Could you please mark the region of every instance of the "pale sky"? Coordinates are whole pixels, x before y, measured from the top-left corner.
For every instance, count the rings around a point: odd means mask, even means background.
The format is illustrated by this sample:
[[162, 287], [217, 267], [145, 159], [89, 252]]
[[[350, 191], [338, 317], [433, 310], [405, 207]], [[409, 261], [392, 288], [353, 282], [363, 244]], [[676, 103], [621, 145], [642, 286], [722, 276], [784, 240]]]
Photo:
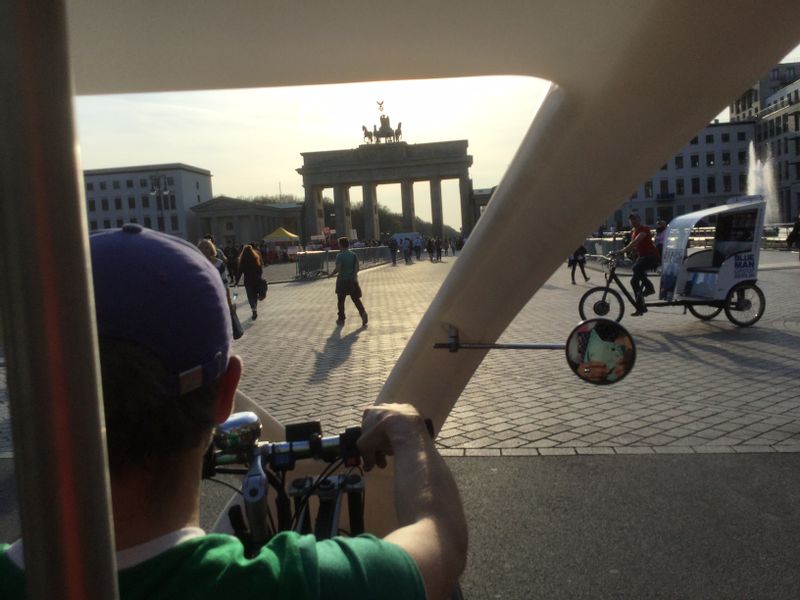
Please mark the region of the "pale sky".
[[[469, 171], [475, 188], [488, 188], [498, 184], [541, 103], [549, 85], [545, 80], [519, 77], [470, 78], [238, 90], [79, 97], [75, 104], [82, 168], [89, 169], [181, 162], [212, 171], [213, 195], [248, 196], [290, 194], [303, 198], [302, 178], [294, 171], [302, 165], [301, 152], [354, 148], [363, 143], [361, 126], [379, 125], [379, 112], [376, 102], [381, 100], [394, 128], [402, 121], [403, 140], [408, 144], [467, 139], [474, 164]], [[461, 224], [457, 180], [442, 182], [444, 222], [458, 230]], [[431, 221], [429, 189], [426, 183], [415, 184], [415, 213], [424, 220]], [[378, 187], [378, 201], [395, 212], [401, 212], [399, 184]], [[783, 60], [800, 62], [800, 45]], [[361, 190], [351, 187], [351, 202], [361, 201]], [[727, 118], [727, 108], [720, 117]]]

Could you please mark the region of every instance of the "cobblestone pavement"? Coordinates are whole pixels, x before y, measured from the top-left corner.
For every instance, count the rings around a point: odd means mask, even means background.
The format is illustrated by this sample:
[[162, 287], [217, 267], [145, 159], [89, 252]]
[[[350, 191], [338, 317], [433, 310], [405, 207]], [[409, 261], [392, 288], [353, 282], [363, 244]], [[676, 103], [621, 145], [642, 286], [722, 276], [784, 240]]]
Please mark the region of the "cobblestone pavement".
[[[704, 323], [676, 308], [653, 309], [643, 318], [624, 317], [623, 323], [635, 337], [639, 353], [634, 371], [618, 385], [598, 387], [581, 382], [567, 367], [562, 351], [497, 350], [489, 353], [460, 398], [437, 441], [445, 454], [457, 456], [596, 454], [780, 452], [800, 452], [800, 306], [797, 295], [800, 271], [796, 253], [762, 252], [759, 284], [767, 297], [766, 314], [754, 328], [737, 329], [722, 316]], [[260, 306], [258, 321], [252, 322], [242, 293], [239, 298], [239, 314], [247, 333], [234, 346], [246, 363], [241, 388], [283, 422], [320, 418], [325, 431], [339, 430], [359, 421], [361, 409], [376, 397], [388, 373], [454, 261], [451, 256], [438, 265], [427, 262], [373, 268], [361, 274], [365, 305], [370, 315], [369, 327], [363, 329], [352, 305], [346, 307], [350, 316], [344, 328], [337, 328], [333, 279], [271, 285], [267, 301]], [[514, 320], [500, 340], [506, 342], [562, 342], [578, 320], [577, 303], [582, 293], [603, 277], [599, 271], [590, 271], [592, 282], [571, 286], [567, 268], [560, 268]], [[11, 450], [4, 367], [0, 367], [0, 454]]]

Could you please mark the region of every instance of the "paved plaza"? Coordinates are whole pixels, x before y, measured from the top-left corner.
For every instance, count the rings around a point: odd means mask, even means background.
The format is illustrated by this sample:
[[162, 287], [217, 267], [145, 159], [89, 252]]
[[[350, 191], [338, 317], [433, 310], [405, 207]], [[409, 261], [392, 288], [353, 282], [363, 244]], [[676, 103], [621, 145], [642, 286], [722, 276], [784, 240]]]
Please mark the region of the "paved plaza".
[[[438, 438], [439, 447], [450, 456], [501, 456], [577, 454], [800, 452], [800, 361], [800, 305], [797, 294], [800, 268], [796, 253], [762, 252], [759, 283], [768, 299], [764, 318], [753, 328], [737, 329], [723, 315], [704, 323], [676, 308], [653, 309], [642, 318], [624, 317], [623, 322], [635, 338], [639, 355], [634, 370], [625, 380], [614, 386], [592, 386], [581, 381], [568, 369], [562, 351], [497, 350], [490, 352], [463, 393]], [[251, 322], [242, 287], [239, 291], [239, 313], [247, 333], [233, 345], [246, 364], [241, 388], [282, 422], [320, 418], [326, 431], [336, 431], [359, 421], [361, 408], [372, 402], [430, 301], [457, 259], [450, 257], [436, 264], [424, 260], [411, 265], [381, 266], [364, 271], [360, 276], [371, 323], [363, 329], [351, 304], [344, 328], [336, 327], [334, 279], [273, 284], [255, 322]], [[572, 286], [567, 268], [559, 268], [513, 322], [500, 340], [506, 342], [563, 342], [578, 319], [577, 304], [582, 292], [603, 279], [600, 271], [590, 270], [591, 282]], [[7, 457], [11, 450], [4, 368], [0, 368], [0, 451]]]

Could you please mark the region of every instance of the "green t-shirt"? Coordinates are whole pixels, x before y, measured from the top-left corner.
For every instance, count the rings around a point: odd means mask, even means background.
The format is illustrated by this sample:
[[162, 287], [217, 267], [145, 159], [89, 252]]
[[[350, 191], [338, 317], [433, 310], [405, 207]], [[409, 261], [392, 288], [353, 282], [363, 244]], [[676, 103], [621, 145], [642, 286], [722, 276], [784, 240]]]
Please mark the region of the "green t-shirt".
[[[123, 600], [142, 599], [150, 600], [187, 598], [194, 600], [229, 598], [280, 600], [362, 598], [380, 600], [425, 598], [424, 584], [412, 558], [399, 547], [370, 535], [362, 535], [352, 538], [339, 537], [317, 543], [312, 535], [302, 536], [291, 531], [277, 535], [254, 559], [244, 558], [242, 544], [235, 537], [219, 534], [210, 534], [185, 541], [151, 559], [119, 572], [120, 595]], [[26, 598], [24, 574], [6, 555], [7, 545], [0, 545], [0, 599], [11, 600]]]
[[335, 262], [336, 267], [338, 267], [339, 278], [342, 280], [351, 280], [355, 278], [357, 274], [359, 265], [357, 256], [349, 250], [343, 250], [337, 254]]

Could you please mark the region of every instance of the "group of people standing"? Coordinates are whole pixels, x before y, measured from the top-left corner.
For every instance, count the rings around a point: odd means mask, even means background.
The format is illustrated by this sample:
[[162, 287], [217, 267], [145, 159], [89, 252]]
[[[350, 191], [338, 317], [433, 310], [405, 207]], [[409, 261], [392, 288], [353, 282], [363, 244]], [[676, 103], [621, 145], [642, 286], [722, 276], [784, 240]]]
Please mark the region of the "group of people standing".
[[438, 237], [423, 238], [419, 236], [413, 238], [405, 237], [398, 241], [396, 238], [392, 237], [387, 241], [393, 265], [397, 264], [397, 255], [398, 251], [402, 252], [405, 264], [411, 264], [415, 257], [417, 261], [421, 260], [423, 248], [428, 254], [430, 262], [441, 262], [442, 255], [448, 256], [451, 251], [454, 257], [463, 247], [463, 241], [460, 239], [456, 240], [447, 238], [443, 240]]

